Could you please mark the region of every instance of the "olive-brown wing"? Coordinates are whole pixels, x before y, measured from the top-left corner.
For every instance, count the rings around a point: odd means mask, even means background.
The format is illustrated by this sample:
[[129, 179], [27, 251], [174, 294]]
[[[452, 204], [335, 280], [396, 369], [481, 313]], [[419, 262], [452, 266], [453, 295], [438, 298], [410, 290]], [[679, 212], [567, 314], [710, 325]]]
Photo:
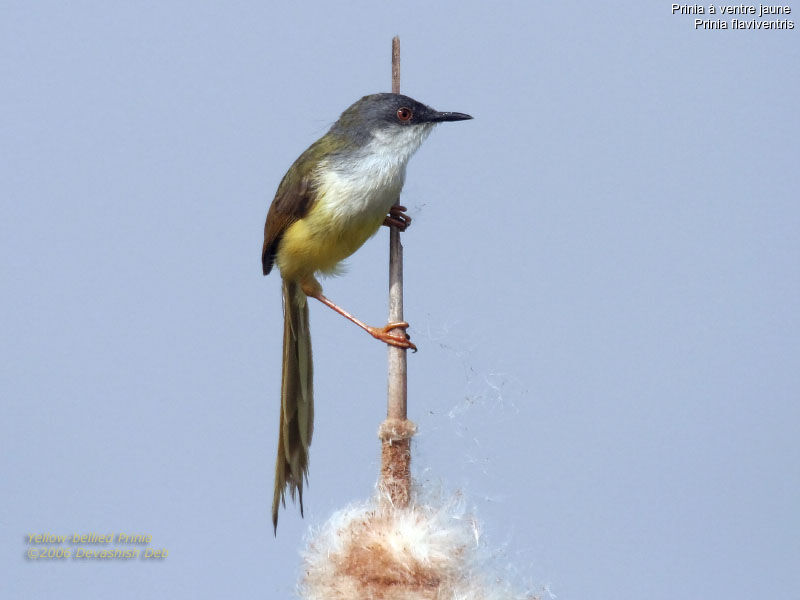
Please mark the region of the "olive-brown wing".
[[267, 275], [272, 269], [278, 248], [283, 235], [290, 225], [306, 215], [311, 206], [313, 199], [309, 176], [305, 176], [293, 182], [284, 177], [267, 214], [264, 231], [264, 242], [262, 252], [262, 262], [263, 274]]

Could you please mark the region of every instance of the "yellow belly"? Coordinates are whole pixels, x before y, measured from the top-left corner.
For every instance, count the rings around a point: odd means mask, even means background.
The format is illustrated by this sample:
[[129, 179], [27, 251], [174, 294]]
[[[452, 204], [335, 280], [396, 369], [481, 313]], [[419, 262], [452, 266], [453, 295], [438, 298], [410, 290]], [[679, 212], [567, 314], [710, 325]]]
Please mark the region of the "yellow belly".
[[375, 234], [381, 225], [386, 214], [350, 216], [343, 218], [321, 209], [319, 203], [303, 218], [289, 226], [283, 236], [275, 259], [283, 277], [289, 279], [301, 279], [317, 272], [333, 273], [340, 262], [355, 252], [370, 237]]
[[317, 176], [314, 201], [305, 215], [286, 229], [276, 253], [276, 262], [283, 278], [298, 280], [304, 279], [317, 273], [334, 273], [339, 263], [360, 248], [366, 240], [377, 232], [391, 207], [399, 196], [405, 173], [405, 163], [394, 161], [377, 161], [369, 159], [343, 170], [322, 166]]

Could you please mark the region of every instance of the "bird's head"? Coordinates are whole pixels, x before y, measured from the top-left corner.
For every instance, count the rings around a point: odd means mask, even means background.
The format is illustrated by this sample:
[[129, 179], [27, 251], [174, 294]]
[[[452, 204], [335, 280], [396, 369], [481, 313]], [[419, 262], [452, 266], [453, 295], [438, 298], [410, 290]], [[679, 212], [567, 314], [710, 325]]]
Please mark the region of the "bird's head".
[[440, 112], [405, 95], [389, 93], [381, 93], [365, 96], [346, 109], [331, 129], [329, 133], [346, 138], [350, 142], [360, 147], [373, 146], [408, 156], [416, 150], [436, 123], [472, 119], [470, 115], [457, 112]]

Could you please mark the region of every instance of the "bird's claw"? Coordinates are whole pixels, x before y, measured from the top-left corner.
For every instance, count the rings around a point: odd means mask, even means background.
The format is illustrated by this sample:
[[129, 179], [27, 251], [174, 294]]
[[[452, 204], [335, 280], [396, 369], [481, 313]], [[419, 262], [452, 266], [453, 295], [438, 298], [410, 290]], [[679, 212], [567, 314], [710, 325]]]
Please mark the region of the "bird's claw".
[[407, 207], [400, 205], [395, 205], [390, 208], [388, 216], [383, 220], [383, 225], [397, 227], [401, 232], [406, 230], [411, 223], [412, 219], [409, 215], [405, 214]]
[[[392, 322], [383, 327], [369, 327], [368, 332], [375, 338], [384, 342], [389, 345], [405, 349], [410, 349], [416, 352], [418, 348], [410, 341], [410, 337], [405, 331], [410, 325], [406, 322]], [[402, 336], [392, 332], [396, 329], [402, 329]]]

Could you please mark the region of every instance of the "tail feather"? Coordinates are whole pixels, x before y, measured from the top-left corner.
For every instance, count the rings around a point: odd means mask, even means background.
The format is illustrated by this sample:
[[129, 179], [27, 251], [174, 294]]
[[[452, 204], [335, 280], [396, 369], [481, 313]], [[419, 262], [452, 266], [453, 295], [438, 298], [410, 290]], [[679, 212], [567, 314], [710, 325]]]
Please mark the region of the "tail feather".
[[272, 514], [273, 526], [277, 529], [279, 503], [284, 505], [287, 487], [292, 499], [298, 498], [302, 516], [303, 512], [302, 494], [304, 481], [308, 480], [308, 454], [313, 432], [313, 370], [307, 299], [297, 282], [283, 280], [284, 329], [280, 424]]

